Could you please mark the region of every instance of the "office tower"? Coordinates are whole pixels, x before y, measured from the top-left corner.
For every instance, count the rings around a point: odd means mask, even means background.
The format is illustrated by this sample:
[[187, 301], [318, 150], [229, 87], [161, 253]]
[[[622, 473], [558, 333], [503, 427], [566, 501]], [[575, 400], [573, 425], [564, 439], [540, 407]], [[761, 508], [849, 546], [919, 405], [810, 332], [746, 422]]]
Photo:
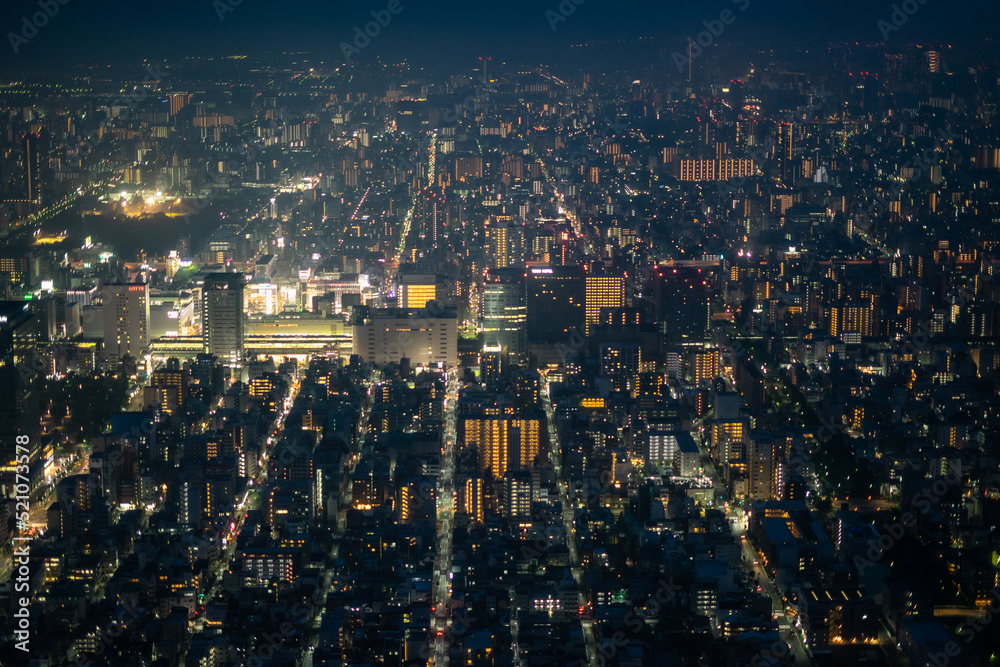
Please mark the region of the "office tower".
[[660, 267], [653, 277], [653, 293], [656, 311], [656, 319], [664, 336], [665, 343], [669, 348], [703, 343], [708, 326], [710, 314], [710, 290], [708, 280], [710, 275], [708, 269], [689, 267], [680, 267], [676, 268]]
[[594, 326], [600, 322], [602, 309], [615, 309], [624, 307], [626, 298], [626, 284], [624, 276], [612, 275], [588, 275], [585, 279], [585, 334], [589, 336]]
[[54, 341], [62, 331], [57, 314], [57, 300], [52, 297], [45, 297], [34, 301], [34, 307], [36, 318], [36, 330], [39, 343], [46, 343]]
[[495, 392], [502, 374], [505, 363], [503, 348], [499, 345], [493, 346], [487, 345], [482, 348], [480, 359], [480, 374], [481, 380], [488, 390]]
[[244, 336], [244, 278], [242, 273], [217, 273], [206, 276], [202, 290], [203, 343], [205, 352], [216, 356], [224, 363], [231, 365], [238, 365], [243, 356]]
[[443, 288], [440, 284], [436, 274], [417, 273], [402, 268], [397, 276], [396, 292], [398, 307], [408, 309], [421, 309], [426, 307], [429, 301], [443, 302]]
[[123, 357], [128, 355], [137, 361], [143, 359], [149, 344], [149, 331], [148, 326], [150, 314], [148, 284], [111, 284], [103, 287], [102, 293], [104, 328], [104, 353], [111, 369], [117, 369]]
[[524, 272], [519, 269], [493, 269], [488, 272], [480, 292], [481, 338], [484, 346], [501, 346], [509, 354], [519, 357], [526, 353], [526, 312], [524, 288]]
[[31, 305], [21, 301], [0, 301], [0, 436], [3, 448], [0, 464], [4, 467], [0, 471], [0, 492], [9, 498], [14, 496], [15, 476], [18, 454], [23, 455], [26, 451], [17, 449], [17, 436], [27, 436], [30, 473], [32, 484], [40, 477], [43, 463], [40, 459], [39, 419], [40, 415], [39, 398], [43, 376], [36, 350], [36, 321]]
[[27, 257], [18, 255], [7, 254], [0, 257], [0, 279], [13, 285], [25, 285], [29, 280], [29, 261]]
[[39, 142], [40, 138], [37, 134], [29, 133], [23, 136], [23, 161], [25, 185], [26, 199], [40, 208], [42, 204], [41, 185], [41, 159]]
[[791, 160], [794, 155], [794, 129], [795, 127], [793, 123], [781, 123], [778, 127], [778, 140], [777, 153], [778, 157], [784, 160]]
[[486, 229], [486, 266], [490, 269], [512, 268], [523, 266], [525, 258], [525, 240], [523, 227], [512, 222], [504, 221], [490, 223]]
[[454, 309], [443, 309], [436, 311], [388, 308], [370, 311], [365, 320], [353, 327], [353, 338], [354, 352], [362, 358], [373, 363], [398, 363], [405, 357], [414, 365], [427, 365], [443, 363], [447, 366], [458, 364], [458, 339], [457, 314]]
[[752, 414], [756, 414], [763, 408], [765, 401], [765, 384], [763, 375], [760, 367], [751, 356], [734, 362], [733, 377], [735, 386], [750, 410]]
[[585, 283], [583, 274], [579, 268], [574, 266], [538, 267], [529, 269], [526, 281], [527, 333], [528, 343], [558, 343], [569, 344], [574, 335], [582, 336], [585, 320]]

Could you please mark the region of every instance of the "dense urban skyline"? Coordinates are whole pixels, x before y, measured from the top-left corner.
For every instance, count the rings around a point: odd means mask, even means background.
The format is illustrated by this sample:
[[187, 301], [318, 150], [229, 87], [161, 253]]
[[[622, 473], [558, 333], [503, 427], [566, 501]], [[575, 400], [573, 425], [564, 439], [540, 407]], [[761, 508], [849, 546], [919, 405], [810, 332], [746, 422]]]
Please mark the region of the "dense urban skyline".
[[810, 4], [771, 0], [615, 5], [592, 0], [474, 6], [387, 0], [368, 5], [263, 5], [251, 0], [88, 6], [80, 0], [43, 0], [0, 10], [8, 49], [0, 73], [0, 665], [149, 667], [750, 666], [986, 667], [999, 661], [1000, 557], [1000, 141], [1000, 53], [991, 39], [1000, 9], [931, 1]]

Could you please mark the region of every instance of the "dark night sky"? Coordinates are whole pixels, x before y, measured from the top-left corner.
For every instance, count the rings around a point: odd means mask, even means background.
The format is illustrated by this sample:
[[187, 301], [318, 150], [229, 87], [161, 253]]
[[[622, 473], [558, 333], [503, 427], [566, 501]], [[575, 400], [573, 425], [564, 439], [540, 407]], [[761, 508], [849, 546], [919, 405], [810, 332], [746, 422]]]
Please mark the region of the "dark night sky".
[[[403, 10], [365, 50], [364, 58], [406, 55], [420, 64], [447, 64], [477, 53], [528, 62], [569, 55], [569, 44], [602, 38], [634, 38], [641, 35], [663, 38], [693, 37], [703, 28], [702, 21], [717, 18], [723, 9], [732, 9], [736, 17], [718, 40], [767, 47], [797, 46], [818, 47], [832, 41], [881, 42], [883, 36], [875, 23], [891, 15], [893, 1], [839, 0], [828, 2], [793, 2], [789, 0], [668, 0], [664, 2], [586, 0], [553, 32], [544, 10], [557, 10], [560, 0], [548, 0], [474, 3], [457, 1], [401, 0]], [[283, 49], [324, 50], [335, 55], [341, 42], [353, 39], [353, 28], [371, 20], [370, 11], [385, 8], [388, 0], [364, 0], [349, 2], [307, 0], [285, 3], [243, 0], [220, 20], [212, 0], [142, 1], [132, 0], [69, 0], [29, 44], [23, 45], [15, 56], [6, 33], [20, 31], [21, 17], [38, 11], [38, 0], [6, 0], [0, 10], [0, 25], [5, 36], [1, 63], [17, 68], [45, 61], [55, 63], [105, 60], [112, 56], [141, 56], [214, 55]], [[909, 0], [918, 10], [889, 41], [979, 43], [997, 28], [1000, 12], [997, 3], [973, 1]]]

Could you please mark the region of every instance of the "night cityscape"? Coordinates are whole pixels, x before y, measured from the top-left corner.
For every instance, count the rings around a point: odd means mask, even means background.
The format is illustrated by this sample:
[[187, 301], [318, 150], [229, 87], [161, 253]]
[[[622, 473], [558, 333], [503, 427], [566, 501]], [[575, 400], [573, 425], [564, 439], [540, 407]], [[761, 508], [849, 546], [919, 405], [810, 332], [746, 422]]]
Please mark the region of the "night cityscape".
[[990, 667], [1000, 659], [1000, 439], [1000, 52], [994, 40], [1000, 7], [924, 0], [808, 4], [777, 0], [613, 4], [600, 0], [517, 1], [486, 6], [401, 0], [284, 5], [245, 0], [88, 4], [86, 0], [10, 0], [0, 17], [0, 441], [0, 667], [494, 667]]

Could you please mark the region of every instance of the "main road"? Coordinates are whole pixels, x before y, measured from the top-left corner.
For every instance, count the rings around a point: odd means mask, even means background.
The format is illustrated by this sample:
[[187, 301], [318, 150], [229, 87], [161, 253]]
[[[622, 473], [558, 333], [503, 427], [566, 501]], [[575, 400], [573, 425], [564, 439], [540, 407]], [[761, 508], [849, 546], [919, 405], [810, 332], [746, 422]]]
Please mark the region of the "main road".
[[[407, 240], [412, 223], [416, 207], [417, 198], [420, 188], [415, 188], [411, 194], [411, 199], [408, 211], [404, 217], [400, 235], [396, 258], [397, 262], [402, 261], [406, 246]], [[436, 131], [431, 131], [429, 137], [428, 166], [428, 187], [433, 185], [436, 173], [436, 139], [437, 135]]]
[[[778, 622], [779, 634], [791, 646], [796, 665], [807, 666], [812, 664], [808, 653], [786, 612], [784, 597], [771, 578], [769, 572], [759, 563], [759, 557], [747, 536], [744, 510], [734, 503], [719, 501], [719, 508], [725, 511], [734, 539], [741, 547], [744, 562], [760, 583], [761, 592], [771, 600], [773, 618]], [[696, 421], [694, 430], [692, 434], [703, 460], [707, 460], [706, 472], [713, 484], [713, 500], [724, 498], [728, 491], [725, 481], [718, 469], [715, 460], [711, 457], [702, 440], [700, 429], [702, 421]]]
[[452, 637], [451, 583], [455, 502], [454, 481], [455, 477], [456, 421], [456, 408], [458, 400], [458, 382], [460, 367], [452, 367], [447, 374], [447, 388], [444, 400], [445, 422], [441, 461], [436, 490], [436, 515], [437, 521], [435, 559], [432, 580], [432, 612], [433, 654], [431, 662], [435, 667], [447, 667], [450, 660], [450, 648]]
[[548, 425], [550, 446], [550, 460], [553, 464], [556, 474], [556, 482], [562, 507], [565, 542], [569, 552], [571, 572], [577, 584], [579, 605], [588, 613], [581, 616], [581, 625], [584, 637], [589, 666], [598, 667], [599, 661], [592, 621], [589, 612], [593, 608], [583, 574], [575, 524], [574, 509], [569, 500], [568, 485], [562, 463], [561, 441], [558, 436], [558, 430], [548, 384], [546, 383], [541, 393]]

